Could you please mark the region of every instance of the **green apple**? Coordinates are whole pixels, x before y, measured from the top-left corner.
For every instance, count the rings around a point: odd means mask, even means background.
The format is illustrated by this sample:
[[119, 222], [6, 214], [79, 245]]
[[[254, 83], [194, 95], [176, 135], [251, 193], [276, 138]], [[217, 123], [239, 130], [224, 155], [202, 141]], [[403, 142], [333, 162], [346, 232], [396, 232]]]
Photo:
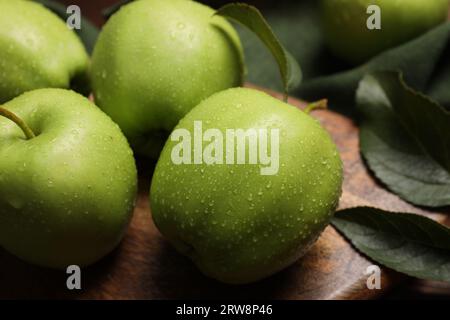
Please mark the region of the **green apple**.
[[[401, 44], [416, 37], [446, 20], [448, 14], [449, 0], [321, 0], [321, 10], [326, 41], [330, 49], [339, 57], [353, 64], [358, 64], [364, 62], [383, 51]], [[367, 25], [367, 19], [372, 15], [366, 11], [370, 5], [377, 5], [381, 10], [381, 29], [368, 30]]]
[[132, 151], [118, 126], [86, 98], [72, 91], [61, 89], [39, 89], [25, 93], [3, 105], [0, 111], [0, 246], [20, 258], [36, 265], [63, 269], [72, 264], [84, 266], [95, 262], [111, 251], [118, 244], [131, 217], [137, 188], [137, 175]]
[[89, 58], [81, 42], [75, 33], [67, 27], [63, 20], [40, 4], [31, 1], [15, 0], [0, 0], [0, 103], [4, 103], [26, 91], [45, 87], [66, 88], [71, 87], [84, 93], [87, 87]]
[[158, 155], [168, 134], [183, 116], [201, 101], [216, 92], [241, 85], [243, 80], [243, 59], [242, 48], [237, 34], [231, 25], [222, 17], [214, 16], [214, 10], [197, 2], [186, 0], [141, 0], [125, 5], [109, 19], [100, 35], [93, 52], [91, 76], [96, 104], [109, 115], [122, 129], [136, 152], [150, 156]]
[[[154, 173], [150, 195], [153, 218], [156, 225], [164, 236], [182, 253], [191, 258], [206, 275], [224, 282], [235, 284], [253, 282], [268, 276], [290, 265], [305, 253], [328, 224], [340, 197], [342, 180], [342, 167], [340, 158], [335, 146], [327, 132], [307, 113], [256, 90], [241, 88], [234, 88], [215, 94], [201, 103], [183, 118], [172, 133], [162, 152]], [[231, 129], [249, 134], [256, 133], [260, 140], [252, 145], [250, 140], [229, 139]], [[265, 161], [263, 155], [269, 155], [273, 162]], [[239, 153], [247, 158], [239, 160]]]

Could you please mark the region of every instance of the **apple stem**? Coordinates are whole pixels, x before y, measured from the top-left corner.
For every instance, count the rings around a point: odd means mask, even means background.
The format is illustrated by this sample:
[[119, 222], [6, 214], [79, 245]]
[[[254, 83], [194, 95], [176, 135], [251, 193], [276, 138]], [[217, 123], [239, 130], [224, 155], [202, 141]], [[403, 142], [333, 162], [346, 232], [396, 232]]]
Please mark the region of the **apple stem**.
[[308, 114], [312, 111], [316, 109], [327, 109], [328, 101], [327, 99], [321, 99], [321, 100], [314, 102], [310, 103], [304, 110], [304, 112]]
[[31, 139], [35, 137], [35, 135], [29, 126], [20, 118], [15, 114], [8, 110], [0, 106], [0, 116], [6, 117], [7, 118], [17, 124], [21, 129], [24, 133], [27, 139]]

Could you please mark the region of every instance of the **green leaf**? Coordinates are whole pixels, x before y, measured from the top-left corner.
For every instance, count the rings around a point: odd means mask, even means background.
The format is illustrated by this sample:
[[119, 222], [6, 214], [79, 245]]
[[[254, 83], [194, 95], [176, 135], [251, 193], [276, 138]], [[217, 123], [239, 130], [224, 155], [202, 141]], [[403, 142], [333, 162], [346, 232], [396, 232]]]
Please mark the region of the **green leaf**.
[[217, 14], [235, 21], [243, 25], [256, 34], [258, 37], [265, 45], [276, 59], [282, 79], [284, 87], [285, 99], [286, 99], [289, 91], [299, 85], [301, 81], [301, 71], [299, 66], [295, 59], [283, 47], [262, 15], [259, 10], [252, 6], [241, 3], [233, 3], [224, 6], [217, 10]]
[[[390, 70], [391, 71], [402, 71], [407, 82], [415, 89], [427, 93], [429, 89], [438, 86], [450, 87], [450, 77], [446, 74], [441, 72], [441, 65], [450, 62], [449, 55], [446, 55], [447, 50], [450, 46], [449, 40], [450, 36], [450, 23], [442, 25], [419, 37], [398, 47], [386, 51], [375, 57], [367, 63], [359, 67], [334, 74], [316, 78], [310, 81], [306, 81], [300, 89], [301, 96], [308, 99], [312, 99], [325, 96], [330, 99], [332, 106], [341, 110], [351, 108], [354, 104], [354, 94], [359, 82], [365, 74], [370, 72]], [[450, 91], [442, 92], [438, 93], [436, 89], [429, 92], [432, 94], [437, 94], [435, 98], [442, 102], [450, 100]]]
[[450, 125], [450, 113], [435, 102], [409, 88], [398, 73], [390, 72], [378, 72], [364, 77], [359, 86], [357, 93], [357, 99], [358, 109], [362, 116], [360, 127], [360, 149], [369, 167], [386, 186], [404, 199], [415, 204], [434, 207], [450, 205]]
[[[74, 30], [78, 35], [82, 41], [88, 53], [92, 53], [95, 44], [100, 30], [87, 19], [82, 16], [81, 19], [81, 29], [76, 29]], [[42, 4], [56, 14], [62, 19], [66, 22], [68, 15], [66, 11], [67, 7], [64, 5], [55, 1], [49, 0], [33, 0]]]
[[[427, 33], [397, 47], [386, 51], [375, 57], [365, 64], [357, 67], [352, 67], [336, 58], [326, 49], [321, 29], [320, 19], [317, 8], [318, 1], [297, 1], [280, 0], [276, 1], [265, 1], [258, 5], [271, 27], [285, 47], [302, 66], [303, 80], [299, 88], [290, 92], [290, 94], [308, 101], [313, 101], [328, 97], [330, 108], [351, 115], [355, 115], [355, 93], [359, 82], [367, 72], [386, 70], [401, 70], [407, 82], [415, 89], [424, 92], [443, 105], [450, 108], [450, 40], [450, 22], [439, 26]], [[277, 71], [277, 65], [272, 63], [262, 46], [252, 34], [243, 28], [238, 28], [244, 47], [246, 57], [252, 57], [245, 62], [249, 71], [248, 76], [248, 81], [261, 86], [277, 90], [281, 89], [280, 83], [276, 77]]]
[[332, 220], [332, 224], [349, 239], [357, 249], [377, 262], [397, 271], [417, 278], [450, 282], [450, 229], [428, 218], [414, 214], [386, 212], [378, 209], [366, 207], [358, 207], [337, 212]]

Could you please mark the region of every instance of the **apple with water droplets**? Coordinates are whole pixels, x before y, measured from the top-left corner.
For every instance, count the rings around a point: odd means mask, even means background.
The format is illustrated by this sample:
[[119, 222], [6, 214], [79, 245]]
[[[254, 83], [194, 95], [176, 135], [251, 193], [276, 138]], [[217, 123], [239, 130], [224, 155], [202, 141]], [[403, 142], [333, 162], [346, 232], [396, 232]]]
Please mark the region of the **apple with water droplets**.
[[214, 16], [215, 10], [195, 1], [177, 0], [138, 0], [123, 6], [106, 22], [93, 51], [91, 77], [96, 104], [109, 115], [121, 128], [135, 151], [140, 154], [157, 158], [167, 136], [182, 117], [201, 101], [212, 94], [228, 88], [240, 86], [243, 81], [243, 51], [238, 35], [232, 26], [223, 17]]
[[70, 265], [86, 266], [95, 262], [114, 249], [121, 239], [131, 217], [137, 190], [137, 174], [132, 151], [118, 126], [86, 98], [72, 91], [61, 89], [39, 89], [22, 94], [0, 107], [0, 246], [25, 261], [45, 267], [66, 268]]
[[88, 67], [89, 63], [89, 58], [82, 43], [73, 30], [70, 30], [62, 19], [41, 4], [32, 1], [16, 0], [0, 0], [0, 103], [3, 103], [27, 91], [40, 88], [71, 88], [85, 94], [89, 93]]
[[203, 101], [183, 118], [171, 134], [161, 154], [154, 173], [151, 187], [150, 198], [153, 220], [160, 231], [179, 251], [192, 259], [205, 275], [227, 283], [237, 284], [253, 282], [269, 276], [293, 263], [307, 251], [328, 224], [338, 203], [341, 192], [342, 178], [342, 164], [336, 147], [329, 135], [314, 118], [307, 113], [257, 90], [242, 88], [235, 88], [218, 93]]

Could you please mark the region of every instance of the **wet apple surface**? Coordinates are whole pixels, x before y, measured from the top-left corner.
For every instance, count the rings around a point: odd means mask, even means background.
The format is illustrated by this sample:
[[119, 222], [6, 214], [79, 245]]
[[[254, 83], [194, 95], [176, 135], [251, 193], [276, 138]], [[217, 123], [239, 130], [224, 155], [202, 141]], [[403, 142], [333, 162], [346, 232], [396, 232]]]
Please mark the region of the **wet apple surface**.
[[38, 89], [24, 94], [1, 106], [24, 122], [35, 135], [26, 137], [18, 125], [5, 117], [0, 116], [0, 246], [24, 260], [38, 265], [63, 269], [73, 264], [83, 266], [94, 263], [115, 248], [121, 239], [132, 213], [137, 187], [137, 174], [132, 151], [117, 125], [84, 97], [71, 91], [60, 89]]
[[[359, 64], [368, 60], [372, 57], [381, 52], [410, 40], [431, 29], [447, 19], [449, 7], [449, 0], [435, 0], [431, 1], [413, 0], [320, 0], [322, 18], [326, 41], [330, 49], [339, 57], [353, 64]], [[369, 6], [377, 5], [376, 12], [379, 22], [379, 29], [369, 29], [366, 22], [375, 11], [368, 10]]]
[[[246, 283], [262, 279], [288, 266], [305, 253], [327, 225], [336, 207], [341, 193], [342, 175], [341, 161], [335, 146], [326, 132], [318, 122], [305, 113], [266, 94], [253, 89], [235, 88], [218, 93], [205, 100], [180, 121], [173, 133], [182, 130], [193, 133], [199, 129], [198, 122], [214, 135], [208, 138], [216, 143], [212, 148], [208, 142], [200, 141], [204, 146], [204, 157], [211, 158], [213, 162], [176, 163], [179, 145], [183, 146], [178, 134], [168, 140], [159, 159], [152, 181], [151, 202], [154, 222], [162, 233], [177, 249], [191, 258], [206, 275], [228, 283]], [[194, 156], [197, 152], [195, 145], [189, 145], [180, 152], [185, 156], [190, 151]], [[230, 138], [230, 129], [241, 130], [242, 137]], [[267, 137], [267, 132], [277, 132], [276, 139]], [[224, 134], [228, 136], [225, 144], [220, 139]], [[229, 141], [234, 142], [233, 149], [227, 148]], [[258, 139], [266, 139], [264, 144], [258, 143]], [[190, 141], [190, 135], [185, 135], [185, 141]], [[260, 161], [269, 154], [268, 161]]]
[[214, 16], [214, 10], [195, 1], [173, 0], [162, 1], [154, 0], [132, 2], [124, 6], [108, 20], [103, 29], [93, 52], [91, 77], [96, 104], [103, 110], [120, 126], [136, 152], [157, 158], [165, 140], [159, 137], [160, 131], [169, 133], [181, 118], [202, 100], [216, 92], [241, 85], [243, 80], [243, 57], [241, 44], [236, 31], [223, 17]]

